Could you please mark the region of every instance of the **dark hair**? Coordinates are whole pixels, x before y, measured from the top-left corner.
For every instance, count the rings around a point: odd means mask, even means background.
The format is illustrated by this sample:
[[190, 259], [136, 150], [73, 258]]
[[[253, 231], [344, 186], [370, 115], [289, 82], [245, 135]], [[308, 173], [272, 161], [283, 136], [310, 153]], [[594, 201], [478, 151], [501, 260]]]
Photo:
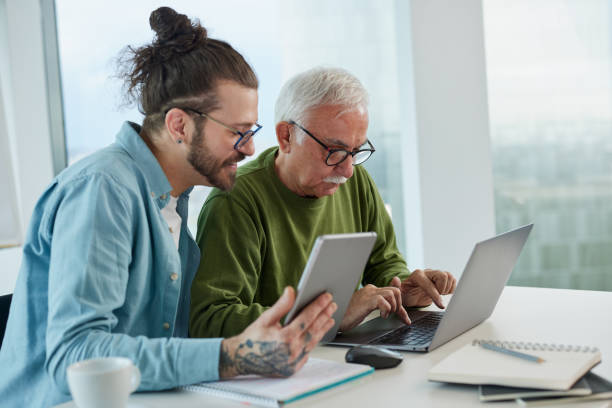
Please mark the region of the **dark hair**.
[[128, 102], [137, 102], [140, 112], [145, 115], [143, 131], [148, 134], [150, 130], [157, 129], [163, 124], [165, 111], [175, 106], [188, 107], [204, 112], [209, 112], [218, 105], [214, 89], [219, 80], [230, 80], [249, 88], [258, 88], [258, 80], [252, 68], [239, 53], [226, 42], [207, 37], [207, 31], [197, 19], [192, 22], [186, 15], [180, 14], [168, 7], [161, 7], [151, 13], [149, 20], [150, 26], [157, 33], [153, 43], [137, 48], [128, 45], [122, 52], [119, 58], [119, 77], [123, 79]]

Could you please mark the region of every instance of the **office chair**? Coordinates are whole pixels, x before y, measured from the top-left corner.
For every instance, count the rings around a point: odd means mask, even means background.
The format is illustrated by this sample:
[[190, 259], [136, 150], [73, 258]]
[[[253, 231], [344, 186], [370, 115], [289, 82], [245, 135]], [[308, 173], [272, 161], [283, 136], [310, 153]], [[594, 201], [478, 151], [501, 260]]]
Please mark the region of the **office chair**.
[[12, 294], [7, 294], [9, 295], [0, 296], [0, 348], [1, 348], [7, 324], [10, 306], [12, 299]]

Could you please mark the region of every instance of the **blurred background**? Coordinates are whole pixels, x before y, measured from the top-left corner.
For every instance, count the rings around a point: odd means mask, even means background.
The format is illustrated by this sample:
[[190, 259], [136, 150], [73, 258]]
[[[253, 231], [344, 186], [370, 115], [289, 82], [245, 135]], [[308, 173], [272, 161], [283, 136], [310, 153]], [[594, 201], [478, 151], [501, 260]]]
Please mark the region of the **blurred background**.
[[[62, 0], [18, 5], [9, 0], [0, 0], [0, 36], [3, 103], [0, 107], [0, 134], [8, 154], [1, 179], [4, 192], [14, 188], [13, 214], [0, 221], [0, 228], [19, 230], [11, 234], [0, 254], [12, 269], [19, 268], [19, 247], [36, 197], [51, 177], [44, 175], [24, 192], [24, 156], [36, 167], [36, 159], [29, 156], [19, 133], [39, 118], [25, 113], [26, 95], [20, 102], [20, 73], [28, 51], [18, 47], [20, 29], [13, 18], [39, 12], [42, 68], [47, 94], [42, 106], [46, 109], [50, 176], [113, 141], [122, 121], [142, 122], [137, 108], [123, 104], [121, 82], [115, 77], [119, 52], [127, 45], [140, 46], [154, 38], [147, 22], [150, 11], [163, 4], [202, 22], [210, 36], [230, 42], [252, 64], [259, 78], [259, 122], [264, 126], [255, 139], [256, 154], [276, 144], [273, 116], [275, 97], [286, 79], [316, 65], [341, 66], [359, 77], [371, 95], [369, 138], [377, 148], [374, 157], [365, 163], [392, 215], [399, 246], [411, 268], [440, 267], [459, 275], [475, 242], [534, 221], [535, 227], [510, 281], [512, 285], [602, 290], [612, 290], [612, 0], [469, 0], [458, 5], [451, 1], [338, 0], [186, 1], [90, 1]], [[189, 221], [194, 235], [198, 212], [210, 189], [199, 187], [192, 193]], [[15, 270], [0, 277], [6, 292], [13, 290]]]

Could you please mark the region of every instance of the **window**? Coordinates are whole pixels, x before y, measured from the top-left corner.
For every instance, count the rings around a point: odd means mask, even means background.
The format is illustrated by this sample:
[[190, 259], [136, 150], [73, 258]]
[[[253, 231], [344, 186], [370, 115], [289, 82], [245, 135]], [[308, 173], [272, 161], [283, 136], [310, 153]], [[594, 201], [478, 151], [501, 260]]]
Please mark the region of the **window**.
[[484, 0], [484, 14], [496, 214], [496, 227], [499, 232], [533, 221], [535, 227], [510, 281], [516, 285], [605, 290], [612, 290], [612, 154], [612, 2], [608, 0], [543, 0], [535, 2], [530, 0]]
[[[261, 2], [230, 1], [195, 1], [166, 2], [178, 11], [192, 17], [199, 17], [211, 37], [226, 40], [242, 53], [253, 66], [260, 80], [259, 101], [259, 120], [264, 127], [255, 138], [256, 154], [275, 144], [273, 110], [276, 97], [284, 81], [297, 73], [317, 65], [341, 66], [354, 73], [370, 92], [371, 99], [369, 137], [377, 148], [375, 156], [365, 164], [379, 187], [382, 197], [392, 210], [399, 248], [405, 249], [402, 186], [398, 171], [402, 155], [399, 149], [399, 111], [398, 78], [396, 58], [397, 48], [394, 13], [396, 2], [388, 0], [379, 2], [345, 0], [332, 2], [320, 0], [307, 2], [272, 0]], [[125, 45], [139, 45], [150, 41], [153, 35], [148, 25], [148, 15], [154, 8], [150, 2], [128, 2], [122, 1], [88, 2], [65, 0], [56, 3], [58, 33], [65, 114], [66, 144], [70, 163], [114, 141], [115, 134], [124, 120], [141, 121], [141, 116], [135, 109], [118, 111], [121, 100], [121, 82], [112, 77], [115, 71], [114, 59]], [[192, 194], [190, 213], [190, 226], [194, 232], [198, 214], [209, 188], [198, 188]], [[96, 16], [96, 30], [90, 30], [91, 21], [83, 16]]]

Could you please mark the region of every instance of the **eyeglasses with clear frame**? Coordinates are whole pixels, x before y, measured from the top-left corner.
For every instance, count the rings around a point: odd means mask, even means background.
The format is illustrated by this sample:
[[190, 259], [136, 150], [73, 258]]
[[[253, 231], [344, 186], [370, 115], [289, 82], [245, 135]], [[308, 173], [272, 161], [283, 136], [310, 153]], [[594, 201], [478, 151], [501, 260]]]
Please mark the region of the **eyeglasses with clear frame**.
[[369, 147], [364, 149], [360, 149], [352, 151], [348, 151], [341, 148], [331, 148], [318, 139], [309, 131], [291, 119], [288, 123], [297, 127], [303, 131], [325, 149], [328, 153], [325, 162], [327, 166], [335, 166], [341, 164], [350, 155], [353, 159], [353, 166], [361, 164], [368, 160], [375, 151], [374, 145], [368, 140], [365, 141]]
[[[242, 132], [216, 119], [205, 113], [199, 111], [195, 109], [187, 107], [175, 107], [175, 108], [194, 113], [198, 115], [206, 118], [224, 127], [239, 137], [233, 147], [236, 150], [238, 150], [246, 144], [262, 127], [262, 125], [255, 123], [254, 127], [246, 132]], [[165, 113], [166, 113], [171, 109], [167, 109]]]

